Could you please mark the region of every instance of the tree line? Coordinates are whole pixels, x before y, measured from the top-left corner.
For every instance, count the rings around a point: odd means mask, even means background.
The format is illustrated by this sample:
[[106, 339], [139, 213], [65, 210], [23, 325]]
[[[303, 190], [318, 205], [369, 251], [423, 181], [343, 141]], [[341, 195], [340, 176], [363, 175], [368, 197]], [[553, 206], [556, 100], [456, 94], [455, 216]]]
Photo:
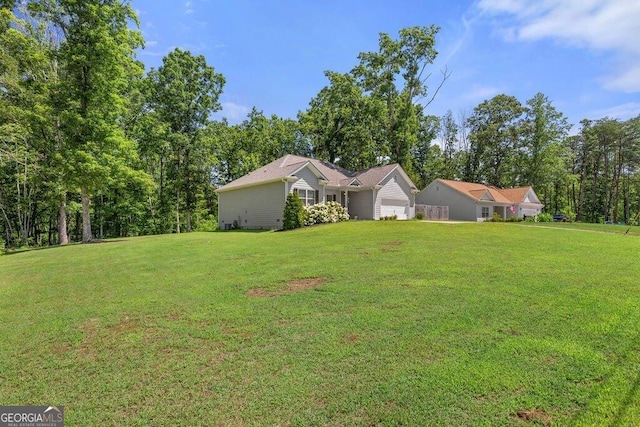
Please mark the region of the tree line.
[[201, 56], [178, 48], [167, 54], [159, 67], [146, 70], [135, 54], [145, 43], [137, 27], [138, 19], [128, 0], [54, 0], [2, 1], [0, 11], [0, 235], [5, 247], [64, 244], [113, 237], [216, 229], [217, 188], [287, 153], [320, 158], [354, 171], [388, 163], [399, 163], [420, 188], [436, 178], [457, 179], [504, 187], [532, 184], [548, 212], [564, 212], [586, 222], [632, 222], [640, 208], [640, 118], [623, 121], [608, 118], [581, 121], [578, 134], [569, 136], [571, 125], [544, 94], [536, 94], [523, 105], [515, 97], [502, 94], [481, 103], [472, 110], [436, 117], [425, 112], [449, 76], [447, 69], [433, 75], [437, 26], [403, 28], [396, 37], [381, 32], [377, 52], [362, 52], [349, 73], [325, 72], [328, 83], [294, 119], [268, 116], [255, 107], [240, 124], [231, 125], [225, 119], [214, 121], [211, 114], [220, 110], [225, 78]]

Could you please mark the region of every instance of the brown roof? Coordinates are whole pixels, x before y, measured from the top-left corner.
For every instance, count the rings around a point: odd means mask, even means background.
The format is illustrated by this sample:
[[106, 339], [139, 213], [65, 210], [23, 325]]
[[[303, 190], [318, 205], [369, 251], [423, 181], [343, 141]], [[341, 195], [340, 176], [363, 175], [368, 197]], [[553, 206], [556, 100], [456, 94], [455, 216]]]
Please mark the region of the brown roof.
[[[329, 186], [344, 187], [356, 180], [364, 187], [372, 187], [380, 183], [390, 172], [399, 167], [398, 164], [387, 165], [353, 173], [331, 163], [315, 159], [293, 155], [286, 155], [231, 182], [218, 189], [217, 191], [223, 191], [231, 189], [256, 185], [280, 180], [290, 176], [294, 176], [297, 171], [309, 164], [319, 171], [328, 182]], [[405, 174], [406, 179], [408, 179], [413, 188], [415, 188], [410, 180]]]
[[492, 198], [499, 203], [503, 203], [518, 204], [522, 202], [529, 191], [532, 187], [524, 187], [504, 189], [477, 183], [472, 183], [449, 180], [439, 179], [437, 180], [453, 189], [479, 202], [486, 192], [489, 192]]
[[398, 167], [398, 164], [391, 164], [389, 165], [381, 166], [357, 172], [355, 175], [361, 183], [363, 187], [372, 187], [378, 184], [390, 173], [396, 168]]
[[516, 203], [522, 203], [524, 200], [527, 194], [532, 187], [528, 187], [510, 188], [506, 189], [502, 189], [499, 191], [509, 199]]

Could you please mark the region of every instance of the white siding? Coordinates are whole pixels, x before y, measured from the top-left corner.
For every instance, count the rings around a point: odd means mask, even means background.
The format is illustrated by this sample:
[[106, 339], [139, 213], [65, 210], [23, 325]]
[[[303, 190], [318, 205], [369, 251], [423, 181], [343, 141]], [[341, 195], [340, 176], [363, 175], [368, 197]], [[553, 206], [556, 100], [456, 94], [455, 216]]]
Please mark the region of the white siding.
[[348, 208], [349, 214], [352, 219], [357, 216], [360, 219], [374, 219], [374, 211], [373, 207], [374, 201], [373, 190], [364, 190], [366, 191], [352, 192], [348, 193], [349, 200], [348, 201]]
[[219, 227], [224, 230], [226, 224], [233, 224], [235, 220], [241, 228], [253, 228], [276, 229], [282, 228], [282, 219], [285, 203], [285, 185], [283, 181], [269, 184], [229, 191], [219, 193]]
[[399, 200], [405, 202], [407, 207], [406, 214], [410, 219], [414, 207], [412, 198], [413, 199], [410, 186], [397, 171], [390, 174], [382, 183], [382, 188], [377, 191], [375, 206], [375, 212], [374, 219], [379, 219], [381, 215], [381, 206], [384, 199], [393, 200], [393, 204], [397, 204]]
[[481, 216], [481, 207], [477, 205], [474, 200], [447, 186], [438, 181], [434, 181], [423, 190], [416, 196], [416, 203], [426, 205], [449, 206], [449, 219], [454, 220], [473, 221], [477, 221], [477, 218]]

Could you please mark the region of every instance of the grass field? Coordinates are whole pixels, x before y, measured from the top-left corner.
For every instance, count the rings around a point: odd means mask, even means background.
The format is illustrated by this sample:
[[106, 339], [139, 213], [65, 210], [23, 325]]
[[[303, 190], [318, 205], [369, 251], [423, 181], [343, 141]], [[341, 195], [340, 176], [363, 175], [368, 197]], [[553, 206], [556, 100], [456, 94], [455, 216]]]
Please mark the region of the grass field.
[[301, 426], [392, 425], [597, 425], [620, 426], [637, 425], [640, 415], [640, 236], [516, 224], [442, 224], [392, 221], [344, 223], [289, 232], [199, 233], [138, 238], [23, 252], [0, 257], [0, 405], [63, 405], [68, 426], [111, 425], [297, 425]]

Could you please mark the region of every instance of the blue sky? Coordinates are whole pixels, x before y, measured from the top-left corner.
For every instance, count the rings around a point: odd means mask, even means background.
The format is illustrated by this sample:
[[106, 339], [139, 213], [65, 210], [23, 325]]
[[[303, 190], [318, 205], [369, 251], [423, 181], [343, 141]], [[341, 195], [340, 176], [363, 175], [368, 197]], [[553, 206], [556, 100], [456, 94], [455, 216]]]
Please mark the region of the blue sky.
[[386, 32], [395, 38], [402, 27], [436, 25], [440, 27], [436, 47], [439, 54], [431, 69], [430, 85], [435, 88], [445, 67], [451, 75], [426, 113], [441, 116], [449, 109], [456, 114], [462, 110], [470, 110], [484, 100], [500, 93], [516, 96], [523, 103], [541, 91], [574, 125], [584, 118], [595, 119], [607, 116], [624, 120], [640, 114], [640, 1], [636, 0], [349, 0], [298, 1], [242, 0], [187, 0], [179, 1], [133, 0], [132, 5], [138, 14], [147, 47], [137, 55], [147, 68], [160, 66], [164, 55], [177, 47], [205, 56], [207, 63], [225, 76], [226, 82], [221, 99], [223, 110], [217, 117], [226, 116], [232, 124], [242, 121], [253, 106], [269, 115], [294, 118], [327, 83], [323, 71], [349, 72], [356, 64], [358, 52], [377, 50], [379, 32]]

